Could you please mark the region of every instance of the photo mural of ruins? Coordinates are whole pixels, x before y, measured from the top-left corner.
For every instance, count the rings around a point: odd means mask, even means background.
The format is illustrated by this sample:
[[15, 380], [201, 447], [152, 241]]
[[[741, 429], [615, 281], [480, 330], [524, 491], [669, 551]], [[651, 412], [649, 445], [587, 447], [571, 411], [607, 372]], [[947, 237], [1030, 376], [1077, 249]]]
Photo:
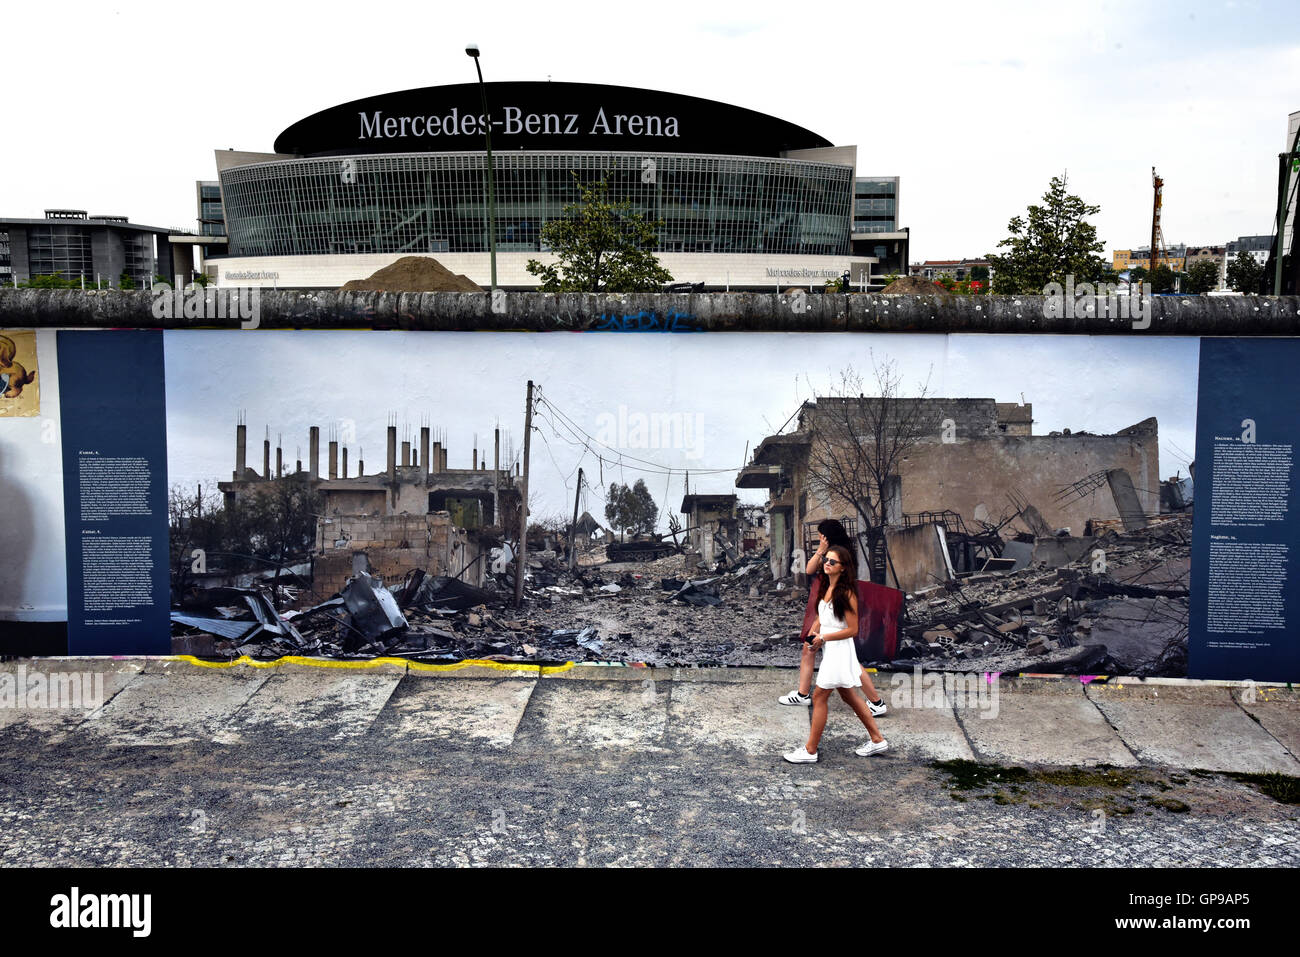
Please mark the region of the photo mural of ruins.
[[[726, 337], [324, 333], [308, 356], [297, 333], [234, 333], [167, 334], [168, 462], [171, 518], [173, 651], [214, 657], [304, 655], [547, 662], [579, 660], [742, 666], [796, 664], [817, 522], [838, 518], [856, 540], [860, 576], [905, 593], [897, 633], [876, 667], [1017, 673], [1186, 675], [1197, 340], [1059, 337], [746, 335], [742, 352]], [[527, 570], [518, 606], [515, 577], [523, 492], [524, 417], [528, 380], [536, 383], [529, 458]]]

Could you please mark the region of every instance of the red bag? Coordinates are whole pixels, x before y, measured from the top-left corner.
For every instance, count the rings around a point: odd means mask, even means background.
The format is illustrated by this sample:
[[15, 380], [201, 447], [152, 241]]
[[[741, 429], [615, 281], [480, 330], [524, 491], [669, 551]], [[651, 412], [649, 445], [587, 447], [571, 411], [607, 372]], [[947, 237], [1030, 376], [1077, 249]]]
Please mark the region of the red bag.
[[[854, 641], [859, 661], [892, 661], [897, 651], [898, 643], [898, 622], [905, 595], [902, 591], [859, 579], [856, 583], [858, 593], [859, 629]], [[806, 637], [818, 618], [818, 602], [820, 595], [820, 576], [813, 576], [800, 637]]]

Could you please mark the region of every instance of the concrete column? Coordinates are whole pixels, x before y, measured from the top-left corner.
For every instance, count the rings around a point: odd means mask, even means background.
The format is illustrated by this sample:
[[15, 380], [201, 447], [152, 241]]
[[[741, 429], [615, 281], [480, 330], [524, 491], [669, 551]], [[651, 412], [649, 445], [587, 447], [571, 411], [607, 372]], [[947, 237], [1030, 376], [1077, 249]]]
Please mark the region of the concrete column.
[[429, 477], [430, 471], [429, 461], [430, 445], [430, 427], [421, 427], [420, 439], [419, 462], [423, 469], [423, 477], [426, 483]]
[[433, 443], [432, 454], [433, 458], [431, 462], [430, 472], [435, 473], [439, 473], [446, 470], [443, 466], [442, 445], [440, 441]]
[[409, 441], [404, 441], [401, 443], [402, 455], [401, 463], [403, 467], [407, 467], [411, 465], [411, 445]]
[[331, 480], [338, 478], [338, 457], [339, 445], [336, 440], [328, 442], [328, 475]]
[[315, 480], [319, 478], [320, 474], [320, 451], [319, 446], [320, 442], [319, 431], [319, 427], [311, 426], [309, 436], [309, 457], [310, 479]]
[[[501, 519], [499, 495], [500, 483], [500, 428], [495, 428], [494, 433], [494, 469], [492, 481], [493, 496], [492, 500], [493, 516], [492, 524], [499, 524]], [[568, 547], [573, 547], [571, 542]]]
[[440, 471], [445, 473], [448, 469], [448, 451], [444, 446], [441, 451]]
[[246, 466], [246, 426], [240, 423], [237, 427], [237, 436], [236, 459], [234, 477], [235, 482], [243, 480]]
[[283, 471], [283, 451], [281, 447], [277, 446], [276, 453], [276, 479], [282, 477]]
[[342, 449], [342, 478], [348, 478], [348, 452], [345, 446]]
[[387, 464], [388, 482], [395, 483], [396, 479], [397, 431], [396, 426], [389, 426], [387, 430]]

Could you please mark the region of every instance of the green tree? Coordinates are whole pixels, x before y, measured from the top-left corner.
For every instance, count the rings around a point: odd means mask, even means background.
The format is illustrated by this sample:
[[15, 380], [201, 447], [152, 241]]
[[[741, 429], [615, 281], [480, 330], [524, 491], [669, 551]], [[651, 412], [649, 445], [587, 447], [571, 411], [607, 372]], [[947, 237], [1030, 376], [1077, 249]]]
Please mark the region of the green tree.
[[643, 479], [638, 479], [633, 486], [631, 493], [635, 508], [636, 524], [634, 528], [634, 533], [650, 533], [654, 531], [658, 518], [658, 508]]
[[541, 230], [542, 241], [557, 255], [558, 262], [548, 264], [529, 259], [527, 271], [540, 279], [540, 290], [547, 292], [622, 292], [655, 291], [673, 278], [652, 252], [664, 221], [649, 222], [639, 213], [634, 212], [630, 199], [611, 204], [608, 198], [608, 185], [605, 179], [584, 186], [574, 173], [582, 197], [579, 203], [565, 207], [563, 217], [546, 223]]
[[126, 270], [123, 270], [119, 277], [118, 284], [118, 288], [122, 290], [133, 290], [137, 287], [134, 280]]
[[1137, 284], [1148, 280], [1148, 270], [1143, 266], [1134, 267], [1129, 270], [1130, 283]]
[[1210, 259], [1201, 259], [1196, 261], [1187, 269], [1184, 288], [1187, 293], [1202, 294], [1217, 288], [1220, 269], [1216, 260]]
[[627, 484], [611, 483], [606, 497], [605, 518], [610, 527], [623, 533], [634, 524], [634, 506], [630, 499], [630, 491]]
[[1155, 268], [1150, 274], [1146, 281], [1150, 282], [1154, 294], [1167, 293], [1173, 292], [1177, 275], [1171, 267], [1163, 263], [1158, 263]]
[[612, 528], [635, 534], [652, 532], [657, 524], [658, 508], [643, 479], [638, 479], [631, 488], [625, 484], [614, 483], [610, 485], [606, 501], [605, 518]]
[[1253, 257], [1243, 250], [1227, 265], [1226, 278], [1228, 286], [1238, 292], [1250, 294], [1258, 292], [1263, 270], [1263, 266]]
[[308, 482], [294, 478], [282, 478], [271, 483], [271, 489], [257, 493], [250, 502], [250, 523], [254, 531], [253, 543], [257, 556], [283, 563], [309, 552], [315, 539], [318, 513], [324, 508], [321, 494], [312, 491]]
[[35, 276], [19, 286], [23, 288], [42, 289], [57, 289], [80, 288], [81, 283], [80, 278], [74, 279], [65, 279], [60, 272], [56, 272], [52, 275], [41, 275]]
[[1066, 193], [1066, 179], [1054, 176], [1043, 196], [1043, 205], [1030, 205], [1027, 218], [1017, 215], [1008, 224], [1010, 236], [997, 244], [1008, 249], [1007, 254], [987, 256], [993, 271], [994, 292], [1001, 294], [1037, 294], [1050, 282], [1064, 283], [1067, 276], [1073, 275], [1075, 283], [1104, 281], [1109, 264], [1099, 255], [1105, 246], [1097, 237], [1095, 227], [1085, 219], [1099, 212], [1100, 206], [1087, 204], [1080, 197]]

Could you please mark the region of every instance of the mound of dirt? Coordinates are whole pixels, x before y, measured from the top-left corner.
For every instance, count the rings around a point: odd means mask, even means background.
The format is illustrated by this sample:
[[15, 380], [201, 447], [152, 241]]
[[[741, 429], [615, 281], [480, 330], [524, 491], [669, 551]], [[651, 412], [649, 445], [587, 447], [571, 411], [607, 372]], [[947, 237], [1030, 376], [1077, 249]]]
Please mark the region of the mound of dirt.
[[887, 295], [929, 295], [952, 296], [950, 292], [941, 285], [925, 278], [917, 276], [901, 277], [887, 285], [880, 293]]
[[377, 271], [367, 278], [349, 281], [339, 288], [343, 291], [426, 292], [484, 292], [481, 287], [463, 275], [453, 273], [432, 257], [406, 256]]

